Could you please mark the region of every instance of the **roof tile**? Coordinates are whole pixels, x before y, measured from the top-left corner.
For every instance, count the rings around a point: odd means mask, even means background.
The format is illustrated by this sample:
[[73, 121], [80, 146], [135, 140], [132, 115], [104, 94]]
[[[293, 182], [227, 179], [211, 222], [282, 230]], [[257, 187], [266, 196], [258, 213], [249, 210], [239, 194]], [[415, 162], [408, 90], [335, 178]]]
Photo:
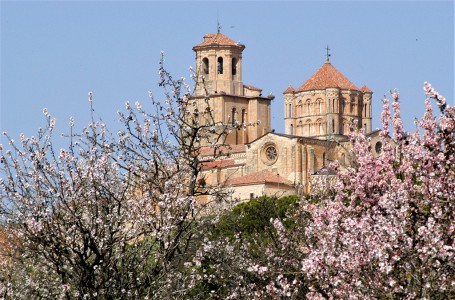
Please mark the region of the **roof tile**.
[[372, 93], [372, 90], [370, 89], [365, 85], [363, 85], [360, 90], [360, 91], [365, 92]]
[[284, 94], [291, 93], [295, 92], [295, 90], [290, 84], [287, 89], [282, 93]]
[[210, 162], [206, 162], [202, 163], [202, 170], [209, 170], [217, 168], [222, 168], [235, 165], [235, 160], [231, 159], [229, 160], [218, 160]]
[[195, 46], [196, 47], [200, 47], [214, 45], [227, 46], [231, 46], [244, 47], [244, 45], [234, 41], [226, 36], [220, 33], [215, 33], [217, 34], [208, 34], [204, 35], [204, 41], [201, 43]]
[[[221, 146], [216, 149], [216, 155], [223, 155], [237, 153], [245, 152], [246, 150], [246, 145], [244, 144], [239, 144], [237, 145]], [[201, 147], [198, 151], [199, 155], [204, 156], [213, 156], [215, 151], [215, 148], [209, 147]]]
[[340, 72], [336, 68], [332, 66], [330, 62], [326, 61], [324, 65], [315, 73], [303, 84], [297, 90], [298, 92], [311, 90], [322, 89], [333, 87], [336, 87], [341, 89], [345, 89], [360, 90]]
[[250, 89], [248, 90], [262, 91], [262, 89], [251, 85], [244, 85], [243, 84], [244, 88]]

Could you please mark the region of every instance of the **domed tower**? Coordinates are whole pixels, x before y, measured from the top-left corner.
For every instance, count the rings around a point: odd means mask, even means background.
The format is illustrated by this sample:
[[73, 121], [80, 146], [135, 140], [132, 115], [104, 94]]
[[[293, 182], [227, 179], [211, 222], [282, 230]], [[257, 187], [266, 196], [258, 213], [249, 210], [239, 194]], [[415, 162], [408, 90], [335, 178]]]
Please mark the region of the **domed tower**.
[[328, 54], [324, 65], [296, 90], [290, 86], [284, 92], [285, 118], [285, 134], [317, 138], [326, 140], [327, 138], [334, 139], [342, 139], [349, 133], [351, 124], [356, 123], [358, 128], [365, 127], [366, 134], [371, 132], [371, 105], [372, 91], [365, 86], [360, 89], [356, 86], [330, 63]]
[[216, 124], [223, 124], [225, 128], [232, 128], [226, 139], [226, 144], [246, 144], [271, 131], [271, 102], [275, 96], [262, 97], [262, 89], [252, 86], [243, 84], [242, 77], [242, 54], [245, 46], [218, 32], [214, 34], [205, 34], [203, 42], [193, 47], [196, 54], [196, 87], [192, 99], [198, 103], [197, 107], [203, 108], [209, 106], [212, 118], [210, 121]]

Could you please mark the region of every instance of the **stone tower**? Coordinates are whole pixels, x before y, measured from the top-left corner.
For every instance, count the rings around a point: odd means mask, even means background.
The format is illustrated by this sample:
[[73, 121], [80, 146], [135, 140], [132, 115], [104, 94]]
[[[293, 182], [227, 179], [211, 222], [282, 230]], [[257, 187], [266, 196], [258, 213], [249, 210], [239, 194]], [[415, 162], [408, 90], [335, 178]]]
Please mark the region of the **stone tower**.
[[196, 74], [197, 78], [195, 91], [192, 100], [196, 100], [201, 108], [208, 101], [214, 123], [232, 127], [231, 133], [227, 136], [226, 143], [231, 144], [246, 144], [260, 137], [271, 130], [271, 102], [274, 96], [263, 97], [261, 89], [243, 84], [242, 75], [242, 52], [246, 47], [219, 32], [215, 34], [205, 34], [203, 42], [193, 47], [196, 54]]
[[[205, 34], [203, 42], [192, 48], [196, 53], [196, 61], [197, 73], [203, 76], [198, 76], [197, 86], [195, 96], [205, 96], [205, 89], [210, 93], [226, 92], [226, 94], [243, 96], [242, 69], [242, 52], [245, 48], [244, 44], [237, 43], [220, 33], [216, 34]], [[202, 82], [203, 78], [205, 82], [205, 87]]]
[[359, 89], [331, 64], [329, 58], [327, 57], [324, 65], [296, 90], [290, 85], [284, 92], [285, 120], [285, 134], [310, 137], [326, 140], [335, 140], [344, 138], [349, 132], [351, 124], [355, 124], [359, 128], [363, 127], [366, 133], [371, 132], [371, 106], [372, 92], [368, 87], [364, 86]]

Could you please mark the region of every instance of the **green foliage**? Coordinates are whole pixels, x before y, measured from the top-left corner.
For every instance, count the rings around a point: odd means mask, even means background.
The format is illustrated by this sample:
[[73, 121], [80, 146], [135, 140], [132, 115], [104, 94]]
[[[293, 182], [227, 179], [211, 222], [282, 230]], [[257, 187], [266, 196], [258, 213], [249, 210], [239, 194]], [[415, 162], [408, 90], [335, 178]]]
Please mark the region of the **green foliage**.
[[267, 256], [263, 250], [270, 246], [277, 247], [279, 243], [276, 230], [270, 220], [279, 218], [286, 228], [290, 229], [295, 225], [294, 213], [298, 208], [300, 196], [288, 196], [283, 198], [267, 197], [262, 197], [250, 200], [239, 204], [230, 211], [224, 214], [212, 228], [208, 228], [207, 236], [210, 243], [219, 243], [224, 244], [228, 240], [227, 245], [233, 248], [233, 252], [225, 252], [226, 248], [220, 247], [219, 252], [206, 254], [202, 259], [199, 267], [192, 267], [188, 270], [195, 272], [202, 278], [187, 294], [192, 299], [220, 299], [229, 294], [229, 289], [238, 284], [237, 279], [230, 278], [231, 274], [241, 274], [244, 284], [252, 284], [258, 286], [265, 286], [268, 282], [247, 270], [244, 264], [247, 260], [259, 264], [267, 264]]
[[222, 217], [214, 230], [215, 236], [222, 237], [232, 237], [237, 234], [240, 234], [244, 236], [252, 236], [256, 234], [262, 234], [267, 231], [272, 230], [273, 226], [270, 221], [273, 219], [278, 218], [283, 222], [284, 226], [288, 227], [292, 226], [293, 222], [292, 217], [288, 216], [288, 212], [292, 211], [298, 206], [299, 196], [294, 195], [279, 198], [269, 197], [261, 197], [245, 202], [239, 204], [231, 211]]

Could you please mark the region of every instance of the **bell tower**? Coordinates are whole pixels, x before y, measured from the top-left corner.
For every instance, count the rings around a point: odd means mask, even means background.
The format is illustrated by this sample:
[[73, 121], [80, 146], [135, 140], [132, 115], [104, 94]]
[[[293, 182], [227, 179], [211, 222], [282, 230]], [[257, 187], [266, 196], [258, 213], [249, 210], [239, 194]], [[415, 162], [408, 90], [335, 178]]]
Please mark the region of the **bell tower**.
[[236, 42], [217, 31], [215, 34], [206, 34], [202, 43], [192, 47], [196, 54], [196, 86], [192, 98], [195, 102], [198, 111], [203, 111], [207, 114], [208, 107], [212, 123], [221, 125], [229, 131], [225, 143], [233, 145], [246, 144], [271, 131], [271, 102], [274, 98], [273, 94], [263, 98], [261, 89], [253, 86], [243, 84], [242, 73], [242, 53], [245, 48], [243, 44]]
[[242, 69], [242, 52], [245, 48], [245, 46], [232, 40], [219, 32], [215, 34], [206, 34], [202, 43], [193, 47], [193, 49], [196, 53], [196, 69], [198, 77], [195, 96], [201, 96], [205, 95], [205, 88], [209, 94], [223, 93], [234, 95], [243, 96]]

